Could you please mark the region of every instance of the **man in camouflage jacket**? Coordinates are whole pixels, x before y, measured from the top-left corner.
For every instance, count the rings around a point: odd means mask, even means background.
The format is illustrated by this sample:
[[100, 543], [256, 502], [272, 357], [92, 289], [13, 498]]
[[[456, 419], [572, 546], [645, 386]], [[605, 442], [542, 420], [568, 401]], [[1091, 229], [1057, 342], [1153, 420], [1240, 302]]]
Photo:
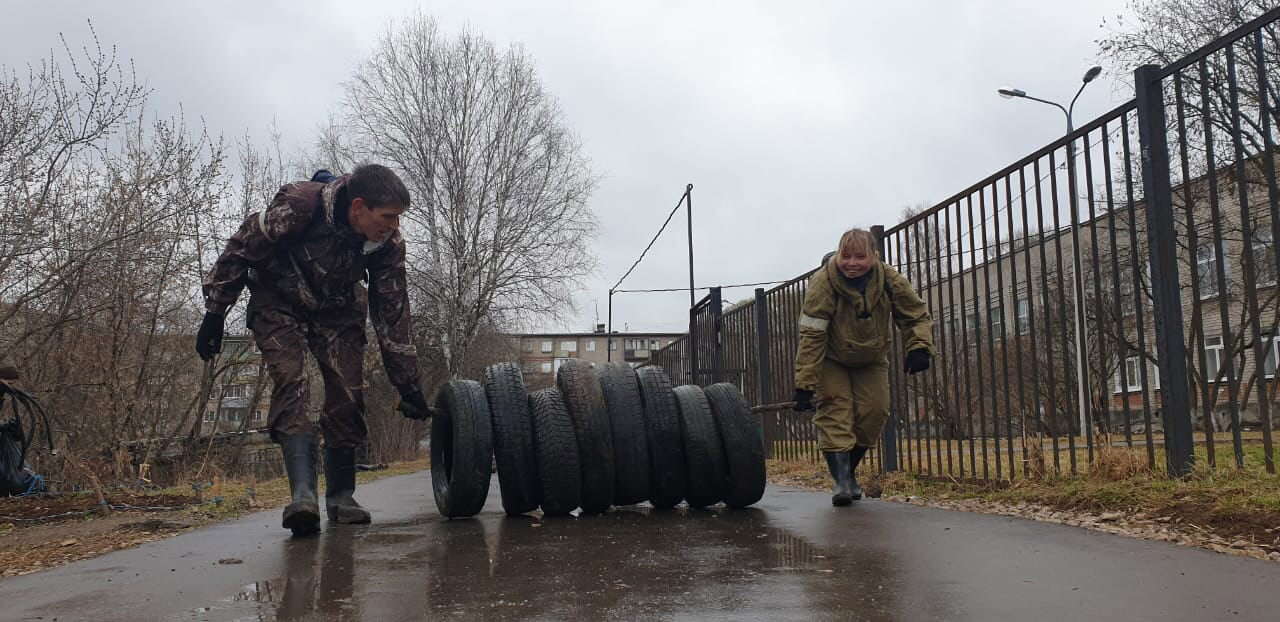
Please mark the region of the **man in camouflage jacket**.
[[283, 526], [300, 535], [318, 532], [320, 520], [316, 487], [317, 440], [308, 413], [309, 387], [303, 373], [305, 350], [311, 350], [324, 380], [324, 407], [318, 424], [325, 440], [326, 508], [329, 519], [341, 523], [368, 523], [371, 516], [353, 498], [355, 483], [355, 451], [366, 439], [362, 370], [366, 317], [370, 313], [387, 374], [402, 396], [401, 412], [411, 418], [425, 419], [432, 413], [417, 383], [417, 354], [410, 338], [410, 312], [406, 284], [406, 243], [398, 231], [399, 219], [411, 202], [407, 189], [391, 169], [378, 165], [366, 165], [341, 178], [320, 170], [312, 180], [282, 186], [266, 210], [248, 215], [202, 283], [207, 310], [197, 338], [197, 353], [207, 361], [220, 351], [226, 314], [246, 285], [250, 292], [246, 318], [273, 382], [268, 422], [271, 438], [281, 445], [293, 499], [284, 512]]

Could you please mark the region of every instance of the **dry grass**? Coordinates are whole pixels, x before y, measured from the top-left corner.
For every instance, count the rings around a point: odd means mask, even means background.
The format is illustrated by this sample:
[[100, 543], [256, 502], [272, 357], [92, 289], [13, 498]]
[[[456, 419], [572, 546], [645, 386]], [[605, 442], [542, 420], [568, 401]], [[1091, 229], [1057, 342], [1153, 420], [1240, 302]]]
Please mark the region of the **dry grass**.
[[[1219, 456], [1219, 468], [1208, 468], [1203, 446], [1197, 449], [1197, 468], [1188, 478], [1168, 479], [1162, 469], [1150, 469], [1145, 448], [1107, 447], [1095, 451], [1093, 463], [1086, 463], [1082, 456], [1080, 473], [1073, 475], [1049, 470], [1038, 477], [1021, 477], [1016, 480], [976, 480], [953, 476], [899, 472], [860, 478], [869, 496], [928, 503], [966, 503], [960, 509], [1003, 512], [1007, 508], [1033, 506], [1083, 517], [1109, 515], [1136, 517], [1158, 517], [1170, 524], [1189, 525], [1209, 538], [1280, 544], [1280, 476], [1264, 472], [1262, 447], [1246, 446], [1245, 469], [1234, 469], [1230, 456]], [[831, 483], [824, 466], [809, 462], [769, 461], [769, 473], [772, 481], [817, 490], [829, 490]], [[1029, 445], [1029, 473], [1035, 473], [1034, 444]]]

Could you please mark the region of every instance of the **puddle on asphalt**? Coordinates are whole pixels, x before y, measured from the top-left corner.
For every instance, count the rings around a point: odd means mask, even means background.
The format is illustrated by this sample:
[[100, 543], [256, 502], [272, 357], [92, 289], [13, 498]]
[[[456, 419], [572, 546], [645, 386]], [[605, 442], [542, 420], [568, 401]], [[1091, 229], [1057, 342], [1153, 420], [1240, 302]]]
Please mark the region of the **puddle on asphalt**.
[[765, 582], [794, 582], [828, 586], [831, 576], [840, 574], [841, 556], [770, 522], [762, 509], [656, 511], [646, 506], [630, 506], [596, 516], [547, 518], [515, 517], [380, 524], [356, 534], [323, 533], [320, 538], [284, 543], [285, 575], [248, 583], [212, 609], [256, 609], [260, 619], [303, 619], [309, 616], [378, 615], [371, 607], [403, 612], [475, 612], [499, 619], [510, 617], [555, 619], [593, 617], [605, 612], [646, 611], [678, 596], [720, 585], [740, 588]]

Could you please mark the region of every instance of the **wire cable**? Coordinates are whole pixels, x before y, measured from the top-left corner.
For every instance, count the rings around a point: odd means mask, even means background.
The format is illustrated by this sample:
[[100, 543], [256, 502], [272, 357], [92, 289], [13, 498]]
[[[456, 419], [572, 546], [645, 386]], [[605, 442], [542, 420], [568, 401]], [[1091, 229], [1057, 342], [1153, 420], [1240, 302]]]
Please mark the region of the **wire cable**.
[[627, 278], [643, 259], [647, 253], [668, 225], [675, 214], [685, 202], [692, 188], [690, 184], [666, 219], [663, 224], [653, 238], [645, 248], [637, 259], [627, 271], [611, 289], [613, 291]]

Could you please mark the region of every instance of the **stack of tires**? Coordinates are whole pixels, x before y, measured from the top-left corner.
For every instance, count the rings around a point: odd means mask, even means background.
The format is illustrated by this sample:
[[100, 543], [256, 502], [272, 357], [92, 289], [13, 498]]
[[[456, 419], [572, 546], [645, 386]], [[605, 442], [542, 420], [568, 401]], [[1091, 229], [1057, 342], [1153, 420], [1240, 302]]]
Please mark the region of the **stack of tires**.
[[483, 508], [491, 480], [491, 462], [496, 462], [503, 508], [513, 516], [539, 509], [546, 515], [566, 515], [580, 508], [583, 513], [601, 513], [612, 507], [648, 502], [658, 509], [669, 509], [683, 502], [694, 509], [722, 503], [733, 509], [755, 504], [763, 495], [766, 477], [763, 446], [758, 423], [738, 388], [726, 382], [703, 388], [693, 385], [673, 387], [660, 366], [633, 368], [625, 363], [596, 364], [572, 358], [563, 362], [556, 374], [555, 387], [527, 393], [518, 364], [501, 362], [486, 369], [481, 381], [455, 380], [443, 386], [437, 396], [431, 439], [433, 493], [440, 513], [449, 518], [473, 516]]

